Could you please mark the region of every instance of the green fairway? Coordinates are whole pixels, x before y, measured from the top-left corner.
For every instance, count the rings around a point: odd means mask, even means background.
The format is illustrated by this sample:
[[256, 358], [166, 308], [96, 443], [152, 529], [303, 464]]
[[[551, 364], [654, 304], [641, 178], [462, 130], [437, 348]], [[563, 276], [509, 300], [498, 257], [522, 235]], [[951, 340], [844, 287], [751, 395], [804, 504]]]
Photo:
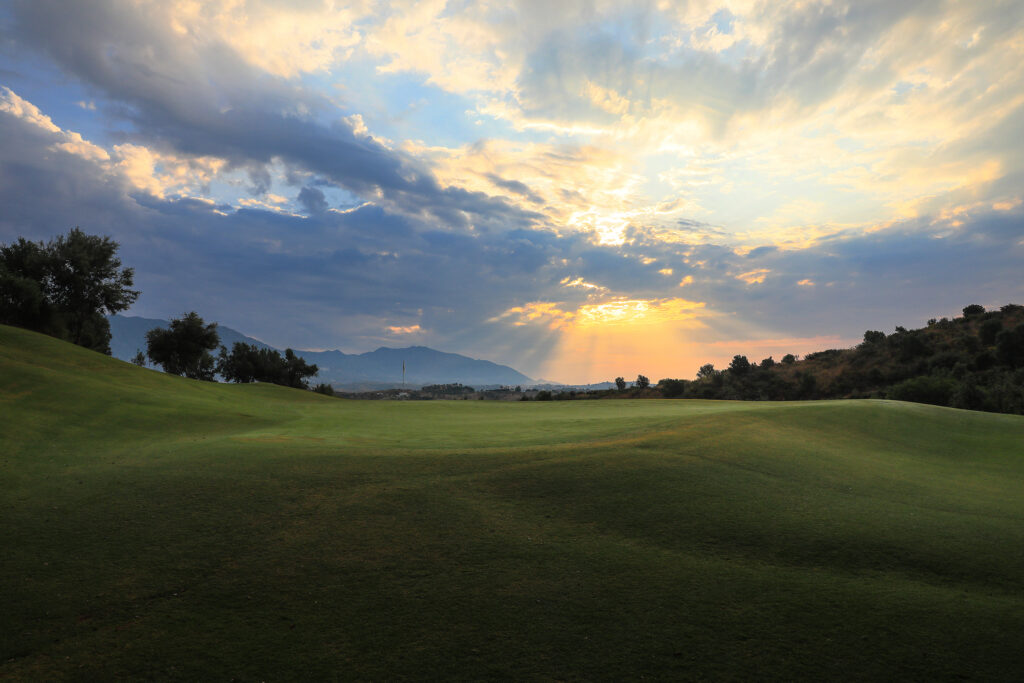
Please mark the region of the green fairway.
[[162, 375], [33, 333], [0, 325], [0, 678], [209, 680], [778, 678], [785, 679], [1020, 679], [1024, 668], [1024, 418], [882, 401], [770, 403], [665, 400], [532, 402], [356, 402], [268, 385], [218, 385]]

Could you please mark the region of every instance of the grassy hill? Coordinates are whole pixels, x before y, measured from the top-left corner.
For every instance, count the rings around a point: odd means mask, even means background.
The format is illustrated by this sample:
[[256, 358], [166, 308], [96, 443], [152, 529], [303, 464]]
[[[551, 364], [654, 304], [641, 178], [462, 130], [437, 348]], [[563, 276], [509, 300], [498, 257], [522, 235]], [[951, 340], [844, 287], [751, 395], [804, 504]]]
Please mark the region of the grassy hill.
[[790, 403], [645, 400], [541, 403], [345, 401], [273, 386], [204, 384], [145, 370], [38, 334], [0, 326], [0, 606], [0, 677], [16, 680], [129, 678], [254, 680], [439, 678], [600, 679], [628, 678], [1018, 679], [1024, 659], [1024, 418], [878, 400]]

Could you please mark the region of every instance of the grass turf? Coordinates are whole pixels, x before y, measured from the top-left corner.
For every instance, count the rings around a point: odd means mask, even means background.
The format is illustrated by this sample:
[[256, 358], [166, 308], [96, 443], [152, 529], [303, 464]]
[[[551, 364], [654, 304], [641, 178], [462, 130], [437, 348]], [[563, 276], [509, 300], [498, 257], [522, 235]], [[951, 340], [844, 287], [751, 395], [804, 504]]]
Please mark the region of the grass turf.
[[620, 679], [625, 678], [1020, 679], [1024, 658], [1024, 418], [880, 401], [749, 403], [653, 400], [534, 403], [450, 402], [353, 402], [266, 385], [214, 385], [165, 376], [22, 330], [0, 326], [0, 677], [16, 679], [387, 679], [410, 678]]

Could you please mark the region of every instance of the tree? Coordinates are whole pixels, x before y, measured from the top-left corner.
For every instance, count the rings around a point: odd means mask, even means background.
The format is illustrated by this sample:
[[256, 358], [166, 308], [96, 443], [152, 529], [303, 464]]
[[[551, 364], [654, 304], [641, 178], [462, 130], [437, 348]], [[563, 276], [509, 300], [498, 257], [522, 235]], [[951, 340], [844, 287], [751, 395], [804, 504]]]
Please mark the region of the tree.
[[985, 313], [985, 309], [982, 305], [976, 304], [972, 304], [967, 306], [962, 309], [963, 315], [966, 318], [977, 316]]
[[137, 350], [136, 355], [132, 358], [131, 362], [136, 365], [140, 367], [145, 367], [146, 363], [146, 358], [141, 350]]
[[222, 346], [216, 369], [226, 381], [245, 383], [259, 381], [297, 388], [308, 388], [306, 378], [318, 374], [317, 365], [308, 365], [304, 359], [296, 355], [291, 349], [287, 349], [284, 357], [276, 350], [258, 347], [241, 342], [235, 342], [230, 353]]
[[292, 349], [288, 348], [285, 354], [285, 386], [297, 388], [308, 388], [306, 378], [314, 376], [318, 373], [318, 366], [307, 364], [305, 360], [294, 353]]
[[646, 389], [650, 384], [650, 380], [645, 376], [639, 373], [635, 382], [635, 386], [641, 389]]
[[216, 329], [217, 323], [206, 324], [195, 311], [186, 314], [180, 318], [171, 320], [169, 329], [157, 328], [147, 332], [147, 355], [151, 362], [162, 367], [165, 372], [194, 379], [213, 381], [216, 371], [216, 362], [210, 352], [219, 345], [219, 336]]
[[321, 383], [316, 385], [313, 390], [314, 392], [322, 394], [329, 396], [334, 396], [335, 394], [333, 388], [330, 384], [326, 383]]
[[886, 337], [885, 332], [870, 330], [864, 332], [863, 343], [865, 345], [873, 345], [885, 341]]
[[774, 367], [776, 364], [773, 357], [769, 356], [761, 361], [759, 365], [762, 369], [768, 369]]
[[619, 376], [621, 377], [616, 377], [614, 381], [616, 385], [618, 391], [624, 391], [626, 387], [626, 382], [623, 377]]
[[999, 332], [996, 337], [996, 350], [999, 361], [1012, 367], [1024, 367], [1024, 322], [1011, 329]]
[[751, 366], [746, 356], [742, 355], [735, 355], [732, 360], [729, 367], [730, 373], [731, 375], [740, 376], [746, 375], [750, 370]]
[[781, 358], [781, 363], [786, 365], [790, 365], [796, 362], [796, 357], [792, 354], [786, 354]]
[[137, 299], [139, 292], [132, 289], [134, 269], [121, 267], [121, 261], [116, 256], [119, 245], [110, 238], [88, 235], [76, 227], [67, 234], [45, 243], [33, 243], [22, 238], [10, 245], [0, 245], [0, 322], [20, 326], [54, 336], [88, 348], [109, 354], [110, 326], [105, 316], [126, 309]]
[[668, 378], [663, 378], [657, 383], [657, 387], [665, 398], [672, 398], [681, 396], [685, 393], [687, 386], [687, 382], [683, 380]]
[[995, 345], [996, 337], [1002, 329], [1003, 323], [998, 317], [984, 321], [979, 328], [979, 337], [982, 344], [988, 346]]
[[888, 398], [904, 401], [944, 406], [948, 405], [957, 387], [956, 382], [949, 378], [924, 375], [906, 380], [891, 387], [888, 393]]
[[716, 371], [713, 364], [709, 363], [701, 366], [697, 373], [697, 378], [700, 379], [713, 377], [716, 373]]

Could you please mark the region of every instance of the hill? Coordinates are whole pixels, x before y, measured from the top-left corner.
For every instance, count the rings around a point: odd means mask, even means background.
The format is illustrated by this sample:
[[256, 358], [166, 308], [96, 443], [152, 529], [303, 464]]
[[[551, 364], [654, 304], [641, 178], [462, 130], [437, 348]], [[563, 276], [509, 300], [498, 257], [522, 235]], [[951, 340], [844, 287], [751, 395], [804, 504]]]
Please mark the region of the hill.
[[781, 403], [659, 400], [527, 403], [349, 401], [271, 385], [227, 385], [192, 381], [147, 370], [36, 333], [0, 326], [0, 539], [5, 555], [0, 567], [0, 677], [11, 680], [552, 679], [1017, 679], [1024, 668], [1024, 418], [880, 400]]
[[789, 354], [778, 361], [770, 357], [758, 363], [738, 354], [728, 369], [718, 370], [706, 365], [695, 380], [662, 379], [653, 393], [664, 396], [713, 399], [778, 400], [850, 398], [888, 398], [969, 409], [1018, 414], [1024, 413], [1024, 307], [1012, 304], [990, 312], [976, 305], [966, 307], [962, 317], [929, 321], [927, 327], [909, 330], [899, 326], [891, 335], [868, 329], [861, 344], [854, 348], [823, 350], [798, 359]]
[[[401, 386], [403, 361], [406, 368], [405, 382], [410, 386], [452, 383], [456, 382], [474, 386], [510, 386], [534, 384], [532, 379], [510, 367], [457, 354], [443, 352], [421, 346], [403, 348], [380, 347], [374, 351], [358, 354], [347, 354], [339, 350], [319, 351], [296, 350], [296, 354], [320, 368], [315, 381], [329, 383], [342, 389], [363, 390]], [[111, 347], [113, 357], [129, 361], [139, 349], [146, 350], [145, 332], [156, 327], [166, 327], [169, 323], [165, 320], [115, 315], [109, 317], [112, 335]], [[229, 348], [236, 342], [243, 342], [263, 348], [274, 348], [228, 327], [218, 326], [222, 344]]]

